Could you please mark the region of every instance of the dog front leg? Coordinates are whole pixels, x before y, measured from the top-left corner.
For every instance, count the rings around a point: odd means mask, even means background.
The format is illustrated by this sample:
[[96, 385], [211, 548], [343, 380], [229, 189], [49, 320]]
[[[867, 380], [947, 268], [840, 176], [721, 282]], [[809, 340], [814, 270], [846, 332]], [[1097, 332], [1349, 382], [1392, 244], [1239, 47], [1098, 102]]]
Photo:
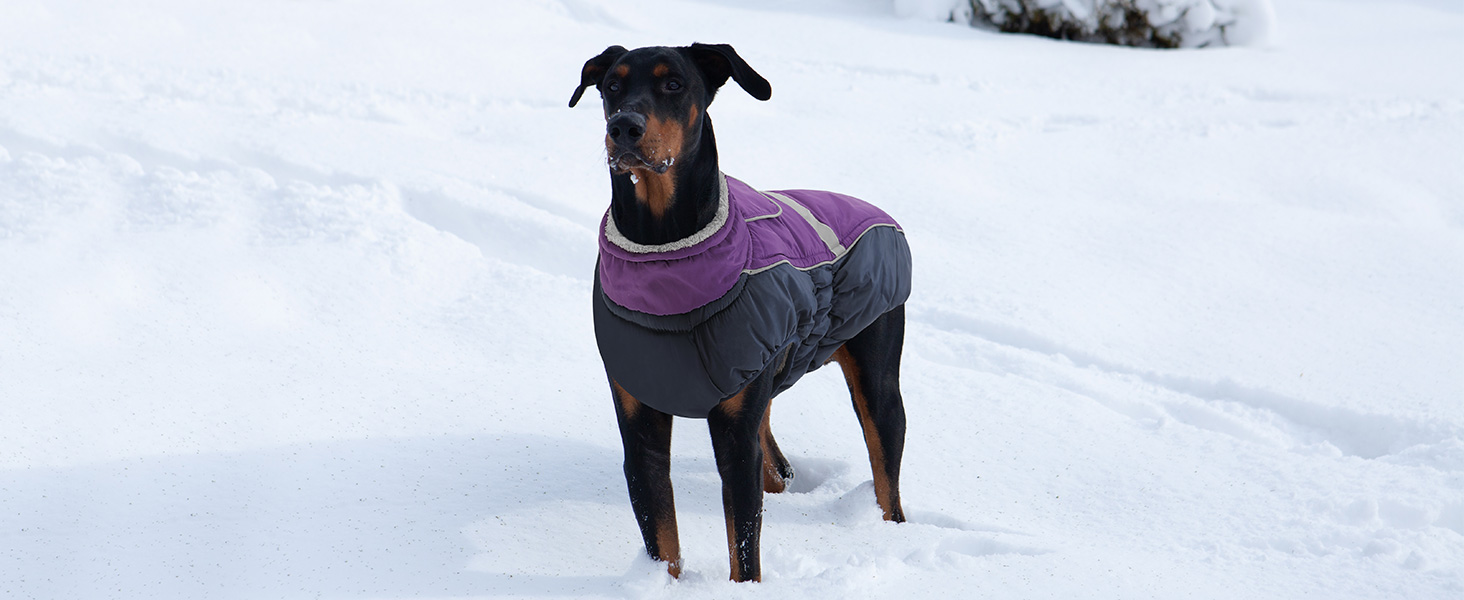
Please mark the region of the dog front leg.
[[771, 386], [765, 381], [766, 377], [760, 377], [737, 395], [724, 401], [710, 412], [708, 421], [715, 457], [722, 483], [723, 500], [729, 548], [730, 578], [734, 581], [760, 581], [760, 536], [763, 496], [763, 454], [759, 433], [771, 394]]
[[679, 578], [682, 566], [672, 487], [670, 477], [670, 450], [672, 426], [672, 416], [642, 404], [612, 380], [611, 383], [624, 452], [624, 470], [633, 511], [642, 534], [646, 550], [653, 559], [666, 562], [668, 574]]

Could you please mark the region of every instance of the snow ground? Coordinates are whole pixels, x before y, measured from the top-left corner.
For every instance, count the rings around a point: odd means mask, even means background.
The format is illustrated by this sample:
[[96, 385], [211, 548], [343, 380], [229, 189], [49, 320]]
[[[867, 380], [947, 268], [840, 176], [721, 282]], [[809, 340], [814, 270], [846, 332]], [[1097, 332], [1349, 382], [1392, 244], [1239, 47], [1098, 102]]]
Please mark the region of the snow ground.
[[[0, 593], [13, 598], [759, 597], [1456, 598], [1464, 593], [1464, 14], [1457, 3], [1277, 0], [1278, 39], [1272, 47], [1167, 53], [1058, 42], [894, 18], [891, 2], [871, 0], [417, 2], [102, 2], [9, 0], [0, 11]], [[880, 521], [856, 424], [837, 372], [815, 372], [775, 403], [775, 428], [799, 475], [792, 493], [767, 497], [762, 585], [729, 584], [715, 467], [702, 425], [680, 420], [673, 470], [688, 573], [674, 583], [642, 555], [620, 475], [618, 438], [587, 318], [595, 225], [608, 200], [597, 110], [564, 107], [583, 61], [608, 45], [681, 44], [731, 42], [775, 87], [766, 104], [729, 87], [713, 106], [725, 170], [758, 186], [831, 188], [880, 203], [905, 225], [917, 260], [903, 377], [910, 427], [903, 486], [909, 525]]]

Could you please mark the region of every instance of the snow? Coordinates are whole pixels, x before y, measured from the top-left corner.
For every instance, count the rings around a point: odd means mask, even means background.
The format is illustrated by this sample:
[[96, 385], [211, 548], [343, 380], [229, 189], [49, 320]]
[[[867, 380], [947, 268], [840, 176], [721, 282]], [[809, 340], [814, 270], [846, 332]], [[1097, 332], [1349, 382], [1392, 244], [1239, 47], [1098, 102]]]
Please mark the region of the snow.
[[968, 6], [969, 0], [893, 0], [893, 8], [896, 15], [902, 17], [941, 21], [958, 20], [953, 16], [964, 7]]
[[[575, 597], [1454, 598], [1464, 595], [1464, 184], [1464, 12], [1451, 3], [1294, 0], [1274, 6], [1285, 35], [1269, 46], [1171, 52], [1075, 44], [897, 17], [893, 3], [873, 0], [420, 2], [103, 2], [10, 0], [0, 11], [0, 594], [15, 598]], [[768, 103], [727, 87], [712, 107], [724, 170], [761, 188], [828, 188], [877, 202], [905, 225], [917, 266], [903, 370], [909, 426], [902, 492], [911, 524], [881, 521], [858, 428], [838, 372], [819, 370], [775, 402], [773, 424], [798, 473], [790, 493], [767, 496], [761, 585], [729, 584], [717, 474], [703, 425], [681, 419], [672, 458], [686, 573], [676, 582], [643, 556], [620, 470], [619, 440], [588, 317], [596, 225], [608, 202], [601, 116], [591, 103], [567, 109], [581, 63], [609, 45], [683, 44], [730, 42], [776, 89]]]

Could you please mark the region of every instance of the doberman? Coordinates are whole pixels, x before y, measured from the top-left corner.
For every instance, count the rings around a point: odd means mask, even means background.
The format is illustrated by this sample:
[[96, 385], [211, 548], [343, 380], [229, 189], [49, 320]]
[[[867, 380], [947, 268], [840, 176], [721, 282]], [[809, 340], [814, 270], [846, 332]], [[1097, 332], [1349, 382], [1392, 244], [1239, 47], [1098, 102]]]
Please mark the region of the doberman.
[[[769, 100], [772, 87], [728, 45], [694, 44], [688, 47], [609, 48], [583, 65], [581, 81], [568, 104], [573, 108], [589, 86], [601, 92], [607, 125], [605, 140], [612, 192], [606, 227], [612, 226], [631, 242], [648, 246], [673, 244], [705, 230], [718, 217], [719, 201], [725, 202], [727, 184], [720, 176], [717, 150], [707, 107], [729, 77], [756, 99]], [[719, 400], [706, 414], [721, 481], [732, 581], [760, 581], [759, 540], [764, 492], [784, 492], [795, 473], [770, 432], [770, 402], [788, 373], [786, 353], [751, 378], [742, 390]], [[870, 456], [877, 502], [888, 521], [904, 522], [898, 488], [905, 432], [905, 415], [899, 388], [899, 369], [904, 331], [903, 296], [896, 307], [884, 312], [817, 362], [837, 361], [843, 371]], [[624, 448], [624, 468], [631, 504], [649, 556], [666, 564], [672, 577], [680, 576], [682, 565], [669, 469], [672, 416], [637, 399], [611, 372], [609, 381]]]

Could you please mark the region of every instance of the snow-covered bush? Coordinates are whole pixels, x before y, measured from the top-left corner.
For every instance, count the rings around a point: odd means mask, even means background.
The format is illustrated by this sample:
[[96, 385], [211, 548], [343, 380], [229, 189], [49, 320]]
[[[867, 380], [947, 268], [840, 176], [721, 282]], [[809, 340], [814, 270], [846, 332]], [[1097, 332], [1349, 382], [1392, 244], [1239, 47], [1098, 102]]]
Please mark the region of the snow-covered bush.
[[1275, 20], [1269, 0], [895, 0], [896, 12], [903, 16], [969, 22], [973, 25], [1011, 33], [1028, 33], [1061, 39], [1132, 46], [1170, 48], [1260, 44], [1267, 40]]

